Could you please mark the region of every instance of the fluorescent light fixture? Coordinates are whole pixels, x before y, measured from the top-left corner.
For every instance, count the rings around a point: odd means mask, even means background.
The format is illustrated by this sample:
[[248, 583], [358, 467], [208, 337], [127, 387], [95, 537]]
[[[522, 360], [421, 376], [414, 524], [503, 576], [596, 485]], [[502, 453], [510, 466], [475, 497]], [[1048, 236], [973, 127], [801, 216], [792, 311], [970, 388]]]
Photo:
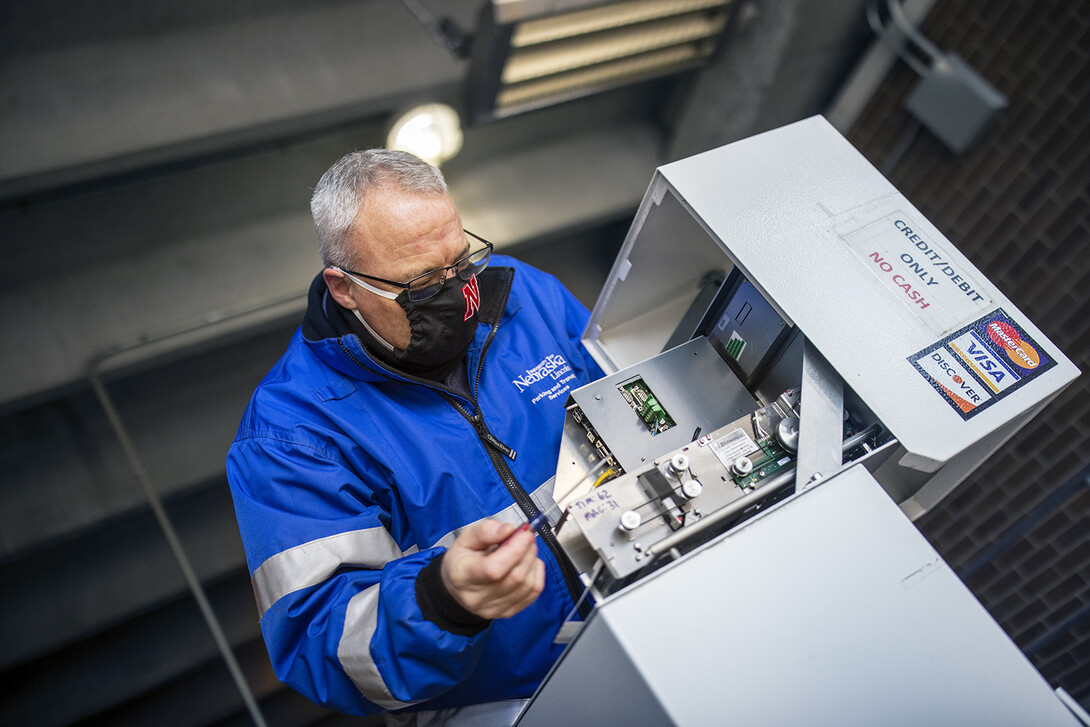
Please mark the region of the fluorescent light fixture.
[[641, 1], [613, 4], [572, 12], [520, 23], [511, 41], [512, 46], [524, 47], [605, 30], [633, 25], [638, 23], [672, 17], [699, 10], [709, 10], [729, 4], [723, 0], [639, 0]]
[[394, 123], [387, 137], [387, 148], [410, 152], [434, 165], [439, 166], [456, 155], [462, 146], [463, 136], [457, 112], [447, 104], [431, 103], [415, 107], [400, 116]]
[[729, 20], [733, 0], [617, 0], [610, 2], [587, 0], [492, 0], [483, 12], [474, 41], [474, 51], [467, 88], [467, 108], [471, 122], [487, 121], [692, 68], [705, 64], [716, 51]]

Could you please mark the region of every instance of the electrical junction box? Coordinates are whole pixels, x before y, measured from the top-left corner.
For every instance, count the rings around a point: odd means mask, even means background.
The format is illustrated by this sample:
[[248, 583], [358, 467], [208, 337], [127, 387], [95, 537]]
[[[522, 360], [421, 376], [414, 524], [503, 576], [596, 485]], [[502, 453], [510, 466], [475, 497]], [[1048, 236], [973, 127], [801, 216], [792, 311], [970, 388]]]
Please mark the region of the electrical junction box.
[[950, 149], [956, 153], [962, 153], [975, 146], [994, 121], [998, 113], [1008, 105], [1007, 99], [985, 79], [955, 54], [947, 53], [936, 60], [906, 99], [906, 108]]
[[1080, 373], [1055, 345], [824, 119], [815, 117], [661, 167], [656, 172], [588, 323], [583, 342], [608, 375], [570, 394], [553, 492], [564, 514], [551, 522], [596, 605], [589, 618], [562, 630], [571, 643], [520, 717], [521, 727], [570, 723], [605, 725], [820, 724], [1021, 724], [1074, 726], [1083, 718], [1068, 697], [1052, 690], [913, 525]]

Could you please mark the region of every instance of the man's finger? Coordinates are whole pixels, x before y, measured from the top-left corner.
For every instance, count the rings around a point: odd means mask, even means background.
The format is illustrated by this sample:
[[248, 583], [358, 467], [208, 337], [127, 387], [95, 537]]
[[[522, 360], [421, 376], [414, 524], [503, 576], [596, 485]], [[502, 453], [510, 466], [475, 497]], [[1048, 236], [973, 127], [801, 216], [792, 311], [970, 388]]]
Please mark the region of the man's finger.
[[512, 592], [504, 599], [502, 604], [496, 604], [498, 618], [505, 618], [515, 615], [534, 602], [538, 597], [543, 589], [545, 581], [545, 570], [544, 563], [538, 558], [534, 558], [530, 571], [527, 575], [527, 579], [519, 588]]
[[532, 547], [527, 547], [519, 561], [512, 566], [507, 577], [512, 581], [524, 581], [534, 566], [534, 563], [540, 561], [537, 550], [536, 543], [531, 543]]
[[496, 520], [486, 519], [471, 525], [462, 531], [456, 539], [457, 545], [473, 550], [486, 550], [492, 546], [500, 543], [515, 530], [516, 526], [509, 523], [503, 523]]
[[537, 556], [537, 549], [534, 540], [536, 534], [529, 530], [517, 531], [500, 547], [486, 555], [482, 561], [482, 569], [486, 578], [491, 581], [499, 581], [507, 578], [510, 572], [530, 554], [532, 558]]

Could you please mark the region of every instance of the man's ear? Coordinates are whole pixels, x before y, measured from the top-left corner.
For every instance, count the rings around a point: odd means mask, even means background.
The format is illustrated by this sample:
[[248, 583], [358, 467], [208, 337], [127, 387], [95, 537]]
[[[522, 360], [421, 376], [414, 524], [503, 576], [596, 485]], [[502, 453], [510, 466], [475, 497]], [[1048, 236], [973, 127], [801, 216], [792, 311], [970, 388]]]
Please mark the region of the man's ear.
[[353, 284], [344, 274], [332, 268], [327, 267], [322, 271], [323, 278], [334, 300], [341, 306], [350, 310], [354, 309], [358, 307], [351, 295], [349, 293], [349, 287]]

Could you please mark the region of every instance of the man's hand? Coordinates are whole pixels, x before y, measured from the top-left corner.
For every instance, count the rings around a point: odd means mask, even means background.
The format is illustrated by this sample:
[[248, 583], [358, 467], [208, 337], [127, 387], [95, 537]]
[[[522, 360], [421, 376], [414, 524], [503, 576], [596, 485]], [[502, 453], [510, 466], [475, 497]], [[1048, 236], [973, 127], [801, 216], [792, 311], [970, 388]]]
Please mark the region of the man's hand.
[[514, 615], [536, 600], [543, 589], [545, 577], [544, 564], [538, 556], [535, 539], [536, 533], [529, 529], [515, 533], [507, 542], [503, 542], [518, 526], [493, 520], [484, 520], [470, 526], [460, 534], [444, 555], [441, 570], [442, 581], [450, 594], [467, 610], [483, 618], [491, 619], [506, 618]]

